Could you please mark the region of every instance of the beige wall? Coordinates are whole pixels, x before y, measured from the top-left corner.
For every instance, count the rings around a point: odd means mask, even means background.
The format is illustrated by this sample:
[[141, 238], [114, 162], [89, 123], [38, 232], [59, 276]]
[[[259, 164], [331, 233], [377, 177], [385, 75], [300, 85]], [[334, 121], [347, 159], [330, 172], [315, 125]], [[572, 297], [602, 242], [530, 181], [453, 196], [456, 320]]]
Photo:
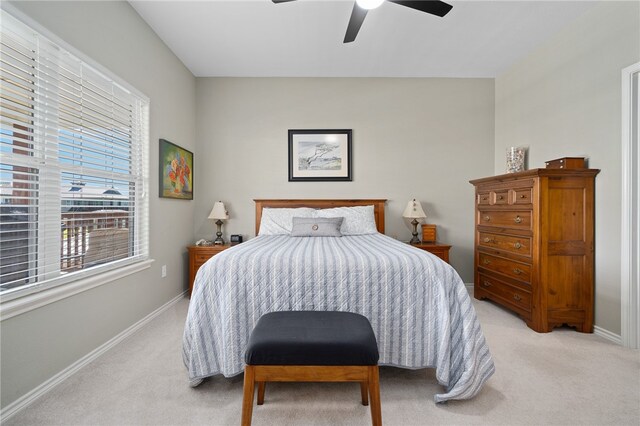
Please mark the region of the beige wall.
[[[1, 407], [7, 405], [56, 374], [181, 293], [186, 287], [184, 246], [192, 240], [195, 202], [159, 199], [157, 177], [158, 138], [166, 138], [190, 150], [195, 150], [195, 78], [169, 50], [126, 2], [16, 2], [15, 6], [63, 39], [150, 97], [150, 163], [151, 185], [149, 189], [151, 230], [150, 237], [151, 256], [155, 261], [150, 269], [4, 321], [1, 325]], [[168, 277], [160, 279], [160, 267], [167, 264]]]
[[[195, 235], [211, 239], [215, 226], [207, 217], [215, 200], [223, 200], [232, 215], [224, 229], [226, 239], [232, 233], [244, 234], [245, 238], [254, 235], [254, 198], [387, 198], [386, 234], [405, 240], [410, 239], [410, 230], [401, 217], [407, 202], [414, 197], [422, 202], [428, 216], [428, 222], [437, 224], [439, 237], [452, 245], [451, 262], [466, 282], [473, 282], [473, 188], [467, 180], [492, 174], [494, 135], [494, 85], [492, 79], [256, 78], [197, 78], [197, 134]], [[288, 129], [353, 129], [353, 182], [288, 182]]]
[[505, 173], [505, 151], [507, 146], [529, 146], [529, 168], [544, 167], [544, 161], [567, 156], [588, 156], [590, 168], [602, 169], [596, 180], [596, 325], [616, 334], [620, 333], [621, 301], [620, 297], [621, 143], [621, 69], [640, 60], [640, 2], [602, 2], [541, 47], [496, 79], [495, 173]]

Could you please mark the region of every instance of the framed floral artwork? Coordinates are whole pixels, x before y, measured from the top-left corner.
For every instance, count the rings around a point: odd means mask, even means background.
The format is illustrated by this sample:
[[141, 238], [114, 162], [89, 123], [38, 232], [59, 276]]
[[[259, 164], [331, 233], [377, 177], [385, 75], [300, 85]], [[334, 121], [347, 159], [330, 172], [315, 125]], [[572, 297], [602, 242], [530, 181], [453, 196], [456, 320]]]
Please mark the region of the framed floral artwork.
[[193, 153], [164, 139], [159, 139], [159, 196], [163, 198], [170, 198], [188, 200], [193, 200]]
[[351, 171], [352, 130], [348, 129], [332, 130], [321, 130], [293, 129], [288, 131], [289, 143], [289, 181], [352, 181]]

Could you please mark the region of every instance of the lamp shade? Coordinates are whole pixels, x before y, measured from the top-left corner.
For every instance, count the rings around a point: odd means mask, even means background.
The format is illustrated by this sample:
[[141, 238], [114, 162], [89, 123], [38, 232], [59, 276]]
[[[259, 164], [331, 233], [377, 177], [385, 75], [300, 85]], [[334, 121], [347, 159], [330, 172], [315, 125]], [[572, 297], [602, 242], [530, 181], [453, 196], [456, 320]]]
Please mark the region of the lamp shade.
[[422, 207], [420, 202], [414, 199], [409, 201], [403, 213], [403, 217], [406, 218], [419, 219], [423, 219], [427, 217]]
[[221, 220], [225, 219], [229, 219], [229, 215], [222, 201], [219, 201], [215, 202], [211, 212], [209, 216], [207, 217], [210, 219], [217, 219]]

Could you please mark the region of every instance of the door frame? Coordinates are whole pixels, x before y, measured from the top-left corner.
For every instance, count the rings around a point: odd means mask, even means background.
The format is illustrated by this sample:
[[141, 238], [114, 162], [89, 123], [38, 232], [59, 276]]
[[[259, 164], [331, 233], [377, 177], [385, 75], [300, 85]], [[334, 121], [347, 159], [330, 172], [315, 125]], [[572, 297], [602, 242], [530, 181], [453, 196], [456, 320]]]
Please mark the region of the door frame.
[[640, 175], [638, 171], [640, 163], [640, 61], [622, 70], [622, 151], [621, 155], [622, 185], [621, 252], [621, 338], [623, 346], [631, 348], [640, 348], [640, 272], [639, 268], [640, 246]]

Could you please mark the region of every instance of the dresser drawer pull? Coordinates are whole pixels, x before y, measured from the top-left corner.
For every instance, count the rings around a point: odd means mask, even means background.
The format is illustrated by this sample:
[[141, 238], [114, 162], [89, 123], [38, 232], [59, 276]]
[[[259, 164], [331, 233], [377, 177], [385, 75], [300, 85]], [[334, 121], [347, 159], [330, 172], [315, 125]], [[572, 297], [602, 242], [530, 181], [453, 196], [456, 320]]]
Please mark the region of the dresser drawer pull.
[[522, 199], [526, 199], [527, 198], [525, 194], [521, 194], [523, 195], [520, 195], [521, 200]]
[[515, 242], [517, 243], [514, 243], [514, 248], [516, 249], [520, 249], [522, 246], [523, 245], [519, 242]]
[[487, 237], [485, 237], [484, 240], [485, 243], [495, 243], [495, 240], [491, 238]]
[[485, 258], [484, 260], [483, 258], [483, 264], [485, 265], [489, 265], [491, 262], [491, 260]]
[[500, 200], [503, 200], [504, 198], [505, 197], [501, 195], [497, 198]]
[[516, 294], [514, 294], [513, 297], [514, 300], [519, 301], [522, 299], [520, 295]]
[[520, 223], [522, 222], [522, 219], [519, 215], [515, 217], [514, 222], [519, 224]]
[[485, 221], [490, 221], [491, 219], [492, 218], [488, 215], [485, 215], [484, 218]]
[[484, 287], [491, 287], [492, 284], [490, 282], [486, 281], [484, 281], [483, 284]]
[[518, 268], [514, 268], [513, 271], [516, 275], [519, 275], [523, 273], [524, 271]]

